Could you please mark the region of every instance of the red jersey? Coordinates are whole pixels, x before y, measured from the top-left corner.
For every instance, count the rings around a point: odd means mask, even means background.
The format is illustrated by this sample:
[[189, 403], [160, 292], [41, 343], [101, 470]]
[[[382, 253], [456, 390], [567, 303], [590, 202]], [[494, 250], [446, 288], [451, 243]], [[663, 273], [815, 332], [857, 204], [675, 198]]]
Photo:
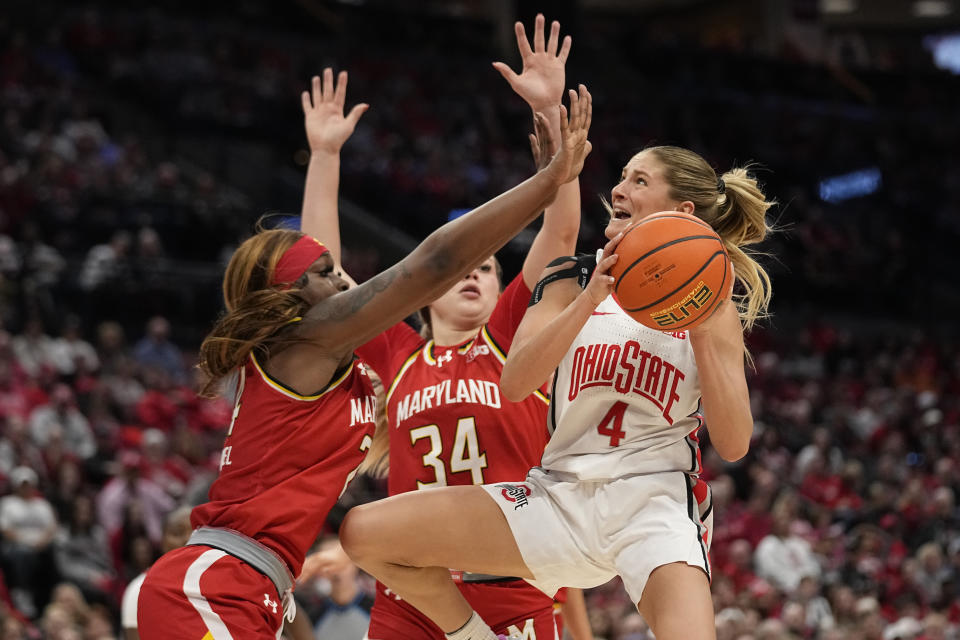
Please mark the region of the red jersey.
[[405, 323], [399, 323], [362, 347], [358, 352], [380, 376], [386, 389], [387, 417], [390, 436], [390, 467], [388, 486], [391, 495], [427, 487], [478, 484], [523, 479], [530, 468], [538, 464], [548, 438], [546, 426], [547, 398], [540, 390], [517, 404], [501, 396], [499, 385], [503, 365], [517, 327], [526, 310], [531, 293], [519, 275], [503, 292], [490, 318], [475, 338], [459, 345], [442, 347], [424, 339]]
[[251, 537], [270, 548], [285, 560], [294, 576], [299, 575], [306, 553], [322, 529], [327, 514], [340, 496], [370, 447], [375, 427], [376, 396], [364, 365], [356, 360], [344, 369], [337, 372], [326, 388], [311, 396], [302, 396], [269, 377], [252, 355], [240, 373], [233, 417], [221, 456], [220, 473], [209, 492], [209, 502], [195, 507], [191, 517], [192, 527], [206, 526], [230, 528]]

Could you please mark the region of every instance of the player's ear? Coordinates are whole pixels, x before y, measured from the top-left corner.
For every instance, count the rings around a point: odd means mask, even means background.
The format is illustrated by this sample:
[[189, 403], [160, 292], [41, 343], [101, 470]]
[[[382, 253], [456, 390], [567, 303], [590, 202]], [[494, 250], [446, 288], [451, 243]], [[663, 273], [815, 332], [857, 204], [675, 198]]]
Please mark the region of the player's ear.
[[695, 206], [693, 202], [688, 200], [680, 203], [675, 207], [675, 210], [681, 212], [692, 215], [695, 209]]

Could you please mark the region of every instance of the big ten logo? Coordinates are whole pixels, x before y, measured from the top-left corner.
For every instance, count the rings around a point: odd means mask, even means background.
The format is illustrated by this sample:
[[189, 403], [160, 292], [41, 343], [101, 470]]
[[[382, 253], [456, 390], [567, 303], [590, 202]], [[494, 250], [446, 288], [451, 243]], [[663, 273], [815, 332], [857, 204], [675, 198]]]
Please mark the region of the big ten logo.
[[672, 306], [650, 315], [659, 327], [667, 327], [687, 320], [692, 314], [705, 306], [713, 298], [714, 292], [701, 280], [688, 295]]
[[533, 492], [527, 485], [523, 484], [516, 485], [510, 484], [498, 484], [497, 487], [501, 489], [502, 497], [507, 501], [515, 504], [514, 511], [528, 505], [528, 496]]
[[483, 355], [489, 355], [491, 349], [486, 345], [479, 344], [474, 346], [466, 353], [466, 362], [472, 362], [476, 358]]

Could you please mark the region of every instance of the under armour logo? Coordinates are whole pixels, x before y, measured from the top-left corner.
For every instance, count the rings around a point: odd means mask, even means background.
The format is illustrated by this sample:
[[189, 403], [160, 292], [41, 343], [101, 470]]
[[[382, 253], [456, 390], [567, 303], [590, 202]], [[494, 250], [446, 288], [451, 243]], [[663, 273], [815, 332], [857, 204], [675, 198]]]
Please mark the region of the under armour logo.
[[437, 358], [437, 366], [442, 367], [445, 362], [450, 362], [453, 358], [452, 352], [448, 351]]
[[263, 604], [268, 607], [272, 607], [272, 610], [275, 615], [277, 613], [278, 603], [270, 599], [269, 594], [265, 593], [264, 596], [264, 600]]
[[401, 601], [402, 599], [399, 595], [394, 592], [389, 588], [385, 586], [384, 594], [387, 596], [391, 597], [397, 601]]

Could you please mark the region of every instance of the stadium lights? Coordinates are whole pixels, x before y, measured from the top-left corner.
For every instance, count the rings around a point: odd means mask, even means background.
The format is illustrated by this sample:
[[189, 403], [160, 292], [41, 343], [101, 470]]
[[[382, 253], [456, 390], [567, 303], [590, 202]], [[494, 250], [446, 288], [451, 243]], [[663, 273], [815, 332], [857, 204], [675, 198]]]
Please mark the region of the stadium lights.
[[940, 36], [929, 36], [924, 39], [924, 45], [932, 52], [935, 65], [939, 68], [949, 71], [955, 74], [960, 74], [960, 33], [954, 33]]
[[869, 195], [876, 192], [881, 184], [881, 173], [879, 168], [871, 167], [849, 173], [824, 179], [819, 183], [819, 194], [821, 199], [826, 202], [835, 203], [854, 198]]

